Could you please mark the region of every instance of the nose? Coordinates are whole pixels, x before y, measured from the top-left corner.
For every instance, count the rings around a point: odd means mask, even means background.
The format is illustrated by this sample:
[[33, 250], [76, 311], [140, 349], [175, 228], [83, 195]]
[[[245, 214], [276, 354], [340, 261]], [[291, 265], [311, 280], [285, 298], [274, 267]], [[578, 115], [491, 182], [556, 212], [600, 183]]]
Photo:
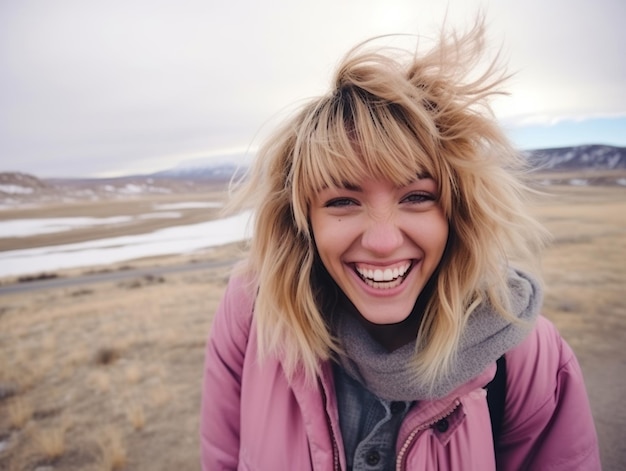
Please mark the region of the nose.
[[381, 219], [372, 220], [362, 235], [362, 245], [365, 249], [378, 256], [386, 256], [391, 254], [403, 244], [403, 235], [401, 230], [394, 218], [379, 218]]

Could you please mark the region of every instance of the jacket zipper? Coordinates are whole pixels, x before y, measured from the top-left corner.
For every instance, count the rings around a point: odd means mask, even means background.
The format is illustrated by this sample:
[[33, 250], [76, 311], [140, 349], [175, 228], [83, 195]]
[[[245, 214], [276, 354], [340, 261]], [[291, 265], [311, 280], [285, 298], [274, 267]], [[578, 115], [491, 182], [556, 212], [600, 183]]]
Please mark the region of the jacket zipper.
[[332, 445], [333, 449], [333, 471], [341, 471], [340, 467], [339, 452], [335, 433], [333, 429], [330, 417], [326, 409], [327, 405], [327, 397], [326, 393], [322, 384], [320, 384], [320, 388], [323, 396], [324, 410], [328, 428], [331, 436]]
[[426, 430], [439, 421], [453, 413], [460, 405], [460, 400], [456, 399], [445, 412], [433, 417], [427, 422], [415, 428], [407, 438], [404, 443], [398, 454], [396, 462], [396, 471], [402, 471], [404, 468], [404, 461], [406, 454], [415, 438], [420, 432]]
[[341, 471], [340, 469], [339, 454], [338, 447], [334, 431], [332, 430], [332, 426], [330, 420], [327, 413], [327, 419], [328, 425], [330, 429], [333, 448], [333, 470], [336, 471]]

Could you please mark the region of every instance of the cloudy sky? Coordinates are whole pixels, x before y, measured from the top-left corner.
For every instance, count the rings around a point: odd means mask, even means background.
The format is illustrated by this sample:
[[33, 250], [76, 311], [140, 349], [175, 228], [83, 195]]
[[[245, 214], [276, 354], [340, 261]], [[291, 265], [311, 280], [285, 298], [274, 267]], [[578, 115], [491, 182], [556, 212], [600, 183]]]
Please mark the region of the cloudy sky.
[[626, 43], [626, 3], [622, 0], [488, 0], [321, 0], [302, 2], [283, 0], [170, 0], [1, 0], [0, 5], [0, 171], [22, 171], [41, 176], [99, 176], [154, 171], [213, 156], [239, 154], [256, 145], [283, 113], [309, 97], [326, 92], [333, 68], [344, 53], [359, 41], [380, 34], [407, 33], [434, 36], [447, 13], [447, 24], [460, 29], [472, 22], [481, 7], [486, 14], [493, 49], [501, 48], [511, 71], [517, 71], [508, 88], [512, 95], [494, 102], [496, 113], [519, 148], [532, 148], [593, 143], [626, 145], [626, 63], [622, 49]]

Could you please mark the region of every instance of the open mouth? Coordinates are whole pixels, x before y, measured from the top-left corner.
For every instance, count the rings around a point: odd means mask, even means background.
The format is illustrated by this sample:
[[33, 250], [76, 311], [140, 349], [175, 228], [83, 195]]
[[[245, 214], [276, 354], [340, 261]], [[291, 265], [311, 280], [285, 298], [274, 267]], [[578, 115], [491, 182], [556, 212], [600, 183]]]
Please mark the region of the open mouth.
[[367, 268], [357, 265], [354, 268], [359, 277], [369, 286], [376, 289], [390, 289], [399, 286], [404, 280], [413, 266], [413, 262], [409, 262], [407, 261], [395, 267], [391, 267], [383, 269], [376, 268], [376, 269]]

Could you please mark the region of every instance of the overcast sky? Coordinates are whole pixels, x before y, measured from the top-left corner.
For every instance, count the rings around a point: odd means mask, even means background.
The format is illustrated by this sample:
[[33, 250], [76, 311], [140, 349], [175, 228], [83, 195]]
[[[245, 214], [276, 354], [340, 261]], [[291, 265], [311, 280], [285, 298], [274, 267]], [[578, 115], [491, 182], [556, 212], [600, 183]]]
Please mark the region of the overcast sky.
[[1, 0], [0, 5], [0, 170], [24, 171], [39, 176], [98, 176], [161, 170], [189, 160], [244, 151], [255, 146], [279, 115], [305, 99], [326, 92], [334, 65], [351, 46], [371, 36], [396, 32], [435, 36], [447, 10], [449, 26], [462, 27], [473, 21], [480, 6], [485, 11], [493, 50], [501, 46], [511, 71], [518, 71], [507, 87], [513, 96], [499, 100], [493, 107], [519, 147], [532, 148], [596, 142], [626, 146], [626, 62], [624, 58], [626, 6], [625, 0], [495, 0], [489, 1], [471, 0], [320, 0], [305, 2], [282, 0], [168, 0]]

